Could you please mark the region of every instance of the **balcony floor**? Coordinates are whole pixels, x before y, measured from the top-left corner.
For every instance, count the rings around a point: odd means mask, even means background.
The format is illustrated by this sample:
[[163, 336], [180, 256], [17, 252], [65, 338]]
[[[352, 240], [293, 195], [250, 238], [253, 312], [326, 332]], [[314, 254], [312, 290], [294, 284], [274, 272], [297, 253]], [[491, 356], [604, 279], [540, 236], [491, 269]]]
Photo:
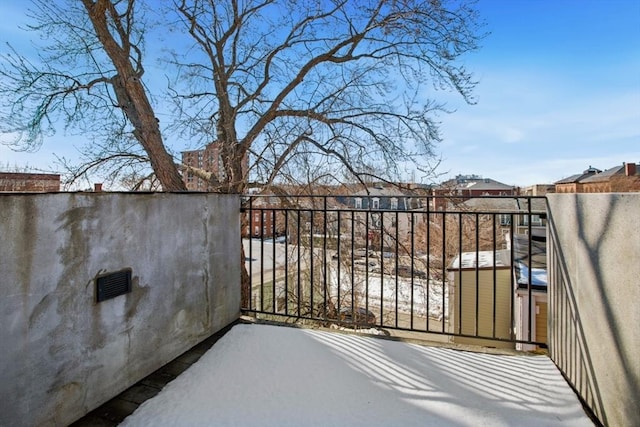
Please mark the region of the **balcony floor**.
[[390, 425], [473, 426], [578, 426], [593, 425], [575, 395], [550, 359], [545, 356], [487, 354], [455, 350], [324, 331], [256, 324], [240, 324], [233, 327], [198, 361], [169, 384], [157, 395], [144, 403], [120, 425], [127, 426], [203, 426], [208, 425], [315, 426], [385, 426]]

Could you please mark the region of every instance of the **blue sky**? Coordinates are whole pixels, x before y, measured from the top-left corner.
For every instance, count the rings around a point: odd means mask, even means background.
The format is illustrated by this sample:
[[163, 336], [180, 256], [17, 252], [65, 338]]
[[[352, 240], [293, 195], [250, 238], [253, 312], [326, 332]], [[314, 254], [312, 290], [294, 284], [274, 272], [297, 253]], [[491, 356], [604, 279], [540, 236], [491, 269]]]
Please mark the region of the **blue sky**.
[[632, 161], [640, 162], [640, 1], [632, 0], [480, 0], [480, 9], [492, 33], [485, 39], [482, 49], [467, 61], [479, 80], [477, 105], [467, 106], [455, 100], [449, 104], [457, 108], [456, 113], [442, 118], [443, 143], [439, 147], [443, 160], [441, 165], [442, 171], [454, 175], [458, 173], [477, 173], [509, 184], [524, 185], [555, 181], [583, 170], [592, 165], [601, 169]]
[[[460, 97], [444, 92], [427, 93], [456, 110], [454, 114], [440, 116], [443, 141], [436, 148], [442, 159], [439, 169], [443, 179], [458, 174], [479, 174], [508, 184], [522, 185], [551, 182], [579, 172], [591, 165], [603, 169], [627, 162], [640, 162], [640, 0], [479, 0], [479, 8], [491, 33], [483, 42], [481, 50], [466, 58], [466, 66], [473, 71], [479, 82], [476, 92], [478, 103], [471, 106], [464, 104]], [[0, 166], [29, 166], [49, 171], [55, 167], [53, 153], [67, 157], [75, 156], [74, 141], [61, 131], [47, 140], [36, 154], [15, 152], [0, 144]], [[17, 47], [28, 46], [27, 39], [36, 35], [19, 31], [17, 27], [27, 22], [22, 2], [14, 1], [1, 4], [0, 43], [10, 42]]]

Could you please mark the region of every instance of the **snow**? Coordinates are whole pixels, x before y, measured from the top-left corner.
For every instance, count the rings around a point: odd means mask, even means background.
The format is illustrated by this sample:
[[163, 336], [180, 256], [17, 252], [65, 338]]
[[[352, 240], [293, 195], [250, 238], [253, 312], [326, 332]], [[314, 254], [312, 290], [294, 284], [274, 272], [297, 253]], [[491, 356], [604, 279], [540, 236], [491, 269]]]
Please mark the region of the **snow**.
[[[424, 317], [428, 316], [439, 321], [447, 317], [448, 296], [443, 282], [433, 279], [420, 279], [416, 277], [412, 284], [411, 279], [388, 274], [381, 275], [370, 270], [368, 275], [364, 272], [366, 261], [375, 262], [376, 257], [354, 259], [353, 271], [347, 266], [342, 266], [338, 276], [337, 263], [328, 262], [327, 283], [330, 298], [337, 304], [338, 284], [340, 282], [341, 306], [351, 306], [351, 290], [353, 289], [358, 306], [366, 306], [365, 295], [369, 297], [368, 305], [377, 315], [381, 302], [381, 294], [385, 312], [394, 312], [396, 307], [396, 290], [398, 294], [397, 303], [399, 313]], [[289, 253], [285, 251], [285, 244], [271, 245], [271, 240], [244, 240], [245, 254], [249, 257], [245, 264], [258, 284], [260, 275], [271, 281], [274, 268], [279, 271], [285, 270], [285, 259], [288, 258], [289, 268], [295, 271], [297, 267], [296, 260], [300, 259], [302, 267], [306, 271], [309, 261], [309, 253], [304, 251], [298, 254], [297, 246], [288, 245]], [[276, 294], [279, 299], [286, 296], [284, 276], [281, 275], [276, 284]], [[411, 302], [413, 288], [413, 306]], [[249, 243], [253, 248], [249, 251]], [[321, 258], [320, 251], [317, 256]]]
[[[340, 283], [342, 295], [346, 295], [346, 300], [350, 301], [349, 294], [352, 288], [359, 297], [360, 305], [364, 305], [364, 295], [368, 296], [369, 304], [379, 307], [381, 294], [385, 310], [394, 311], [396, 304], [396, 290], [398, 295], [398, 311], [402, 313], [425, 316], [428, 308], [429, 317], [441, 320], [446, 313], [446, 309], [448, 302], [448, 294], [444, 290], [444, 284], [439, 281], [414, 278], [412, 284], [411, 279], [386, 275], [381, 280], [380, 273], [370, 273], [367, 281], [363, 272], [358, 272], [354, 276], [354, 283], [351, 282], [351, 275], [347, 272], [342, 272], [339, 281], [335, 272], [330, 272], [331, 293], [333, 296], [337, 295], [337, 283]], [[443, 313], [443, 302], [445, 309]], [[427, 293], [427, 283], [429, 288]], [[413, 286], [413, 296], [411, 292]], [[413, 297], [413, 306], [411, 303]]]
[[229, 426], [248, 425], [271, 426], [530, 426], [579, 426], [592, 425], [575, 396], [551, 361], [545, 356], [508, 356], [467, 352], [325, 331], [263, 325], [236, 325], [196, 363], [124, 421], [121, 426]]
[[[547, 273], [546, 269], [542, 268], [537, 268], [533, 267], [531, 271], [532, 278], [532, 285], [547, 286]], [[526, 285], [528, 282], [529, 271], [528, 266], [524, 263], [518, 261], [517, 265], [519, 272], [518, 284], [522, 284]]]

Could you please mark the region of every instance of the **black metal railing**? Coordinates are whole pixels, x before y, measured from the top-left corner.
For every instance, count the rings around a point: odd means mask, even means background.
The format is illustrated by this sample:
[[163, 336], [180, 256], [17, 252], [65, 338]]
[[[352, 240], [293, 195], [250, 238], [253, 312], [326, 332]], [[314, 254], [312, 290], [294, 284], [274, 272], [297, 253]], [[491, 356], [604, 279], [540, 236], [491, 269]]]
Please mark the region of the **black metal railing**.
[[546, 318], [540, 316], [540, 307], [546, 303], [546, 202], [543, 197], [487, 196], [473, 198], [424, 196], [244, 196], [243, 241], [247, 270], [251, 279], [248, 302], [243, 311], [260, 316], [306, 319], [352, 327], [404, 330], [451, 336], [455, 342], [508, 346], [519, 344], [545, 346]]

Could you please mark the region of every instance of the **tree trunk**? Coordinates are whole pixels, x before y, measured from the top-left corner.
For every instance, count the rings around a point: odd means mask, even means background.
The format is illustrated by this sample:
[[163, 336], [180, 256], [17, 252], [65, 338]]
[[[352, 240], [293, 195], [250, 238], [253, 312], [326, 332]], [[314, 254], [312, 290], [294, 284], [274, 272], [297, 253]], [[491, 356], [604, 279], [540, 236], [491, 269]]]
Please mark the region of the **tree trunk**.
[[[114, 66], [118, 74], [111, 79], [111, 83], [117, 98], [118, 105], [124, 112], [134, 128], [133, 134], [148, 154], [152, 167], [164, 191], [183, 191], [187, 190], [176, 165], [164, 146], [158, 123], [142, 82], [141, 77], [144, 71], [140, 62], [140, 52], [131, 44], [129, 30], [111, 2], [107, 0], [82, 0], [99, 40]], [[110, 30], [109, 20], [113, 21], [115, 29], [118, 33], [119, 45]], [[137, 54], [137, 62], [135, 68], [131, 61], [132, 48]]]
[[[251, 282], [251, 278], [249, 275], [246, 265], [246, 254], [244, 248], [244, 244], [241, 244], [241, 309], [247, 309], [251, 308], [250, 294]], [[240, 217], [241, 225], [241, 239], [243, 238], [244, 230], [247, 230], [247, 238], [250, 239], [249, 212], [241, 212], [241, 219]], [[251, 244], [250, 240], [248, 244]]]
[[243, 245], [241, 245], [241, 305], [241, 309], [247, 309], [251, 308], [250, 301], [250, 295], [251, 279], [249, 276], [246, 266], [246, 256]]

